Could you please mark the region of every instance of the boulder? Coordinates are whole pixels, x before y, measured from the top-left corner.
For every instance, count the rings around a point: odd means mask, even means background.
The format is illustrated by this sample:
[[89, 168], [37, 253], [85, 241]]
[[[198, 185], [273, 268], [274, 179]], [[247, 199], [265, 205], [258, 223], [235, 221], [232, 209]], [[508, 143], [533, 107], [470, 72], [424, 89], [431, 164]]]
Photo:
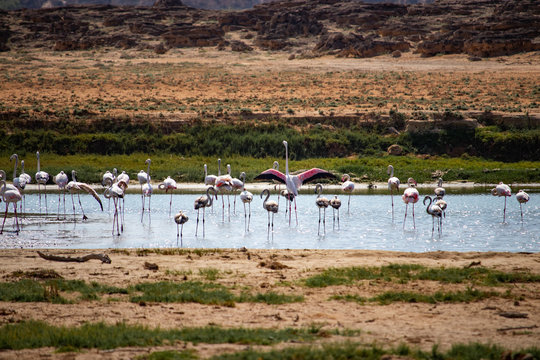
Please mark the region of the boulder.
[[392, 144], [394, 145], [389, 146], [387, 150], [388, 154], [397, 156], [402, 155], [403, 151], [402, 147], [401, 146], [397, 144]]

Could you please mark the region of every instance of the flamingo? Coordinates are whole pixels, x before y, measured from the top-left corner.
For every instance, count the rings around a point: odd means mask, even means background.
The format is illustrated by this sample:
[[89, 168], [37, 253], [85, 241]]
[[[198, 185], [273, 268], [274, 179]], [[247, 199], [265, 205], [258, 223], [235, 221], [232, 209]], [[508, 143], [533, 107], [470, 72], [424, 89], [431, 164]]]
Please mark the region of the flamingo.
[[118, 181], [123, 181], [127, 184], [129, 185], [129, 183], [130, 179], [128, 174], [124, 171], [122, 171], [122, 173], [117, 176], [116, 179]]
[[[32, 183], [31, 182], [32, 178], [31, 177], [29, 174], [25, 173], [25, 168], [24, 164], [25, 164], [24, 160], [21, 160], [21, 172], [19, 176], [20, 182], [26, 184]], [[25, 195], [22, 191], [21, 194], [23, 198], [21, 202], [21, 204], [24, 209], [23, 213], [25, 213]]]
[[334, 194], [334, 198], [330, 200], [330, 205], [333, 209], [333, 227], [335, 223], [335, 213], [337, 209], [337, 213], [338, 227], [339, 229], [339, 210], [341, 206], [341, 201], [336, 194], [335, 196]]
[[194, 205], [194, 209], [197, 210], [197, 219], [196, 232], [195, 236], [197, 236], [199, 220], [199, 214], [201, 207], [203, 210], [203, 236], [204, 238], [205, 224], [205, 208], [207, 207], [211, 207], [213, 202], [212, 197], [209, 193], [212, 191], [214, 197], [217, 192], [213, 186], [209, 186], [207, 189], [206, 194], [199, 197], [195, 200]]
[[350, 179], [351, 179], [349, 174], [344, 174], [341, 179], [342, 183], [342, 191], [349, 194], [348, 203], [348, 214], [350, 210], [350, 204], [351, 194], [354, 190], [355, 185], [354, 184]]
[[439, 206], [442, 210], [443, 212], [443, 216], [445, 219], [445, 211], [447, 207], [447, 202], [445, 200], [441, 199], [436, 199], [434, 200], [435, 205]]
[[407, 214], [408, 204], [412, 203], [413, 211], [412, 209], [413, 223], [413, 227], [415, 228], [414, 208], [414, 204], [419, 200], [419, 193], [417, 189], [414, 187], [418, 184], [417, 183], [413, 178], [409, 178], [408, 183], [409, 187], [405, 190], [402, 196], [402, 198], [406, 205], [406, 209], [404, 218], [403, 227], [404, 229]]
[[389, 165], [387, 169], [387, 173], [391, 176], [388, 180], [388, 187], [391, 193], [392, 213], [392, 221], [394, 221], [394, 211], [393, 192], [395, 191], [399, 191], [400, 181], [397, 177], [394, 176], [394, 169], [392, 165]]
[[[103, 187], [105, 187], [109, 188], [112, 186], [116, 179], [117, 175], [117, 170], [118, 169], [114, 168], [112, 174], [108, 169], [102, 176], [102, 181], [101, 183]], [[110, 209], [110, 196], [109, 198], [108, 207], [108, 212]]]
[[103, 206], [101, 200], [95, 190], [86, 183], [78, 182], [76, 179], [76, 171], [72, 169], [72, 181], [68, 182], [65, 188], [71, 195], [74, 215], [75, 217], [75, 208], [73, 196], [74, 193], [77, 193], [80, 207], [83, 214], [83, 220], [87, 220], [89, 218], [85, 215], [80, 198], [80, 191], [84, 191], [89, 194], [93, 196], [98, 202], [103, 212]]
[[442, 231], [442, 219], [443, 211], [441, 207], [435, 203], [433, 203], [433, 199], [429, 196], [425, 196], [424, 201], [423, 199], [423, 204], [426, 205], [426, 201], [430, 200], [429, 201], [427, 205], [426, 212], [430, 215], [432, 216], [432, 235], [433, 237], [434, 229], [434, 224], [435, 218], [438, 218], [438, 229], [439, 237]]
[[[231, 178], [231, 182], [232, 190], [234, 193], [234, 202], [233, 213], [236, 214], [235, 210], [236, 200], [236, 191], [238, 190], [242, 190], [244, 186], [244, 182], [237, 178]], [[231, 175], [231, 168], [230, 164], [227, 164], [228, 174]], [[245, 172], [244, 175], [245, 177]]]
[[491, 194], [494, 196], [504, 196], [505, 201], [504, 205], [503, 214], [503, 223], [505, 222], [506, 204], [506, 197], [512, 196], [511, 195], [511, 191], [510, 187], [502, 182], [500, 182], [495, 188], [491, 189]]
[[[15, 160], [13, 175], [13, 186], [16, 187], [19, 192], [22, 196], [23, 197], [23, 201], [21, 201], [21, 212], [22, 212], [24, 200], [24, 190], [27, 184], [24, 176], [23, 178], [17, 177], [17, 170], [19, 159], [18, 155], [13, 153], [10, 157], [10, 161]], [[5, 175], [3, 178], [6, 179]]]
[[214, 186], [217, 176], [215, 175], [208, 175], [207, 164], [204, 164], [204, 169], [205, 177], [204, 184]]
[[[246, 175], [243, 171], [240, 175], [240, 179], [244, 179], [242, 181], [242, 190], [243, 190], [240, 194], [240, 198], [244, 205], [245, 221], [245, 231], [249, 231], [249, 227], [251, 215], [251, 210], [250, 205], [253, 199], [253, 194], [245, 189], [245, 179]], [[249, 218], [247, 221], [247, 229], [246, 226], [246, 216], [247, 218], [246, 209], [246, 202], [249, 206]], [[279, 203], [278, 206], [279, 208]]]
[[517, 194], [516, 195], [516, 200], [519, 202], [520, 206], [521, 215], [521, 219], [523, 222], [523, 217], [522, 204], [527, 203], [529, 200], [529, 195], [523, 190], [519, 190]]
[[276, 201], [270, 200], [271, 201], [268, 200], [270, 196], [270, 192], [268, 189], [264, 189], [261, 193], [260, 195], [261, 199], [266, 195], [266, 197], [263, 201], [263, 207], [268, 213], [268, 235], [270, 232], [270, 213], [272, 213], [272, 233], [274, 228], [273, 224], [274, 214], [278, 212], [279, 206]]
[[321, 197], [322, 191], [323, 189], [321, 184], [317, 184], [315, 187], [315, 193], [318, 195], [315, 202], [317, 207], [319, 208], [319, 220], [318, 231], [318, 235], [320, 235], [321, 212], [321, 209], [323, 209], [323, 213], [324, 235], [325, 233], [325, 213], [326, 209], [329, 205], [329, 200], [325, 197]]
[[142, 170], [137, 174], [138, 179], [141, 186], [142, 206], [142, 214], [144, 214], [145, 201], [145, 197], [149, 197], [149, 212], [151, 211], [150, 204], [151, 196], [153, 192], [153, 188], [150, 182], [150, 171], [151, 159], [147, 159], [144, 164], [147, 164], [147, 173]]
[[[183, 225], [189, 220], [188, 216], [181, 211], [179, 211], [174, 217], [174, 219], [177, 225], [177, 241], [179, 236], [180, 236], [181, 244], [182, 247], [182, 242], [183, 234], [182, 236], [183, 230]], [[178, 229], [179, 231], [179, 226], [181, 226], [181, 229], [179, 233]]]
[[20, 230], [17, 213], [17, 202], [22, 200], [21, 194], [17, 188], [13, 186], [9, 187], [6, 182], [3, 178], [0, 181], [1, 186], [0, 190], [1, 198], [6, 203], [6, 208], [3, 223], [0, 232], [2, 235], [4, 227], [8, 211], [9, 204], [13, 203], [14, 207], [14, 211], [16, 227], [16, 232], [18, 236]]
[[171, 215], [172, 203], [173, 190], [177, 189], [177, 185], [175, 180], [168, 176], [163, 182], [158, 185], [159, 190], [165, 190], [166, 194], [169, 190], [171, 191], [170, 202], [169, 216]]
[[[63, 194], [63, 201], [64, 215], [64, 219], [66, 218], [65, 197], [65, 189], [68, 182], [68, 178], [67, 174], [64, 173], [64, 171], [60, 171], [57, 175], [53, 177], [53, 180], [56, 184]], [[59, 197], [57, 214], [57, 218], [59, 221], [60, 217], [60, 191], [59, 193]]]
[[[296, 175], [292, 175], [289, 173], [288, 158], [288, 145], [287, 141], [283, 140], [283, 144], [285, 148], [286, 162], [286, 173], [284, 174], [278, 170], [274, 169], [269, 169], [263, 172], [253, 179], [258, 180], [274, 180], [286, 184], [287, 190], [294, 197], [296, 220], [297, 225], [298, 223], [296, 205], [296, 198], [298, 195], [298, 191], [303, 184], [320, 178], [335, 178], [335, 175], [325, 170], [317, 168], [313, 168]], [[289, 212], [289, 226], [291, 222], [291, 215]], [[291, 203], [289, 203], [289, 211], [291, 211]]]
[[36, 152], [37, 160], [37, 171], [35, 175], [36, 182], [38, 186], [39, 201], [40, 209], [41, 212], [41, 199], [40, 184], [44, 185], [45, 202], [46, 208], [46, 215], [47, 213], [47, 200], [46, 185], [49, 180], [49, 175], [47, 172], [43, 171], [40, 170], [40, 156], [39, 151]]
[[[122, 222], [119, 226], [119, 222], [118, 207], [120, 206], [119, 199], [123, 199], [125, 194], [125, 190], [126, 190], [128, 186], [124, 181], [120, 181], [112, 184], [106, 189], [104, 193], [104, 197], [108, 199], [113, 198], [114, 206], [115, 206], [115, 210], [113, 218], [113, 225], [112, 234], [115, 235], [114, 230], [116, 224], [117, 231], [117, 235], [120, 236], [120, 228], [123, 233], [123, 215], [122, 218]], [[123, 214], [123, 207], [120, 208]]]
[[[218, 159], [218, 175], [216, 179], [215, 185], [219, 194], [220, 192], [222, 196], [222, 220], [224, 223], [224, 192], [228, 192], [232, 191], [232, 183], [231, 185], [232, 178], [229, 174], [221, 175], [221, 159]], [[230, 220], [230, 200], [228, 206], [229, 222]], [[229, 196], [228, 199], [229, 201]]]
[[442, 186], [443, 184], [443, 180], [442, 178], [438, 178], [438, 184], [434, 191], [435, 194], [438, 199], [442, 199], [445, 195], [445, 190]]

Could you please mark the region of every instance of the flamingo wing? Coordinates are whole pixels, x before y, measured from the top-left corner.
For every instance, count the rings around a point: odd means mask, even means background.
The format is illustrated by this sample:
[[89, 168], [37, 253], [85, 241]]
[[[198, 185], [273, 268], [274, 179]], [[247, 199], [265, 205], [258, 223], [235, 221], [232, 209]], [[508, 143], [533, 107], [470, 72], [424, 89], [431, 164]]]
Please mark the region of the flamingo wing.
[[317, 168], [313, 168], [311, 169], [303, 172], [297, 175], [298, 179], [302, 182], [302, 184], [322, 178], [327, 178], [336, 179], [337, 177], [333, 174], [325, 170]]
[[98, 202], [100, 205], [102, 212], [103, 210], [103, 206], [100, 198], [96, 191], [91, 187], [88, 185], [87, 184], [78, 182], [77, 184], [80, 189], [83, 190], [94, 197]]
[[286, 182], [286, 175], [281, 172], [275, 169], [268, 169], [260, 174], [253, 179], [256, 180], [275, 180], [281, 183], [285, 184]]

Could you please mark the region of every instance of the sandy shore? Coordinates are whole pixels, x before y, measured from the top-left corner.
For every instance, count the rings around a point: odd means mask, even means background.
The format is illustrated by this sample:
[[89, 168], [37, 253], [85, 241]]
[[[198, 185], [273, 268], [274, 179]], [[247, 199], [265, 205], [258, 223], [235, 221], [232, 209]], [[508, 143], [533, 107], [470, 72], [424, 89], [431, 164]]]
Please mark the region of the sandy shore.
[[[77, 279], [124, 287], [141, 282], [205, 280], [200, 270], [216, 269], [219, 277], [214, 281], [234, 289], [248, 289], [253, 293], [271, 291], [284, 294], [304, 295], [304, 302], [279, 305], [255, 303], [238, 303], [233, 307], [180, 303], [131, 303], [126, 295], [106, 295], [96, 301], [82, 301], [67, 305], [44, 303], [16, 303], [0, 302], [0, 322], [4, 324], [24, 320], [42, 320], [55, 325], [79, 325], [85, 322], [102, 321], [113, 324], [120, 321], [153, 327], [172, 328], [213, 325], [226, 327], [271, 328], [304, 328], [316, 325], [328, 329], [349, 329], [360, 330], [360, 334], [348, 340], [387, 346], [396, 346], [402, 343], [428, 350], [435, 344], [446, 350], [453, 344], [475, 342], [498, 344], [510, 349], [538, 346], [540, 339], [540, 283], [512, 284], [484, 289], [501, 293], [512, 292], [512, 298], [499, 296], [472, 303], [395, 303], [388, 305], [373, 303], [362, 304], [329, 299], [333, 295], [356, 294], [367, 298], [389, 290], [427, 293], [464, 290], [471, 284], [444, 284], [433, 281], [412, 281], [402, 284], [395, 281], [365, 280], [350, 286], [333, 286], [322, 288], [308, 288], [299, 281], [330, 267], [379, 266], [393, 264], [419, 264], [431, 267], [452, 267], [483, 266], [487, 268], [507, 272], [521, 271], [540, 274], [540, 254], [508, 253], [465, 253], [449, 252], [415, 253], [349, 250], [255, 250], [245, 249], [218, 250], [200, 253], [194, 251], [168, 255], [151, 253], [143, 255], [135, 250], [102, 250], [112, 258], [112, 264], [103, 264], [97, 260], [80, 263], [50, 261], [40, 258], [34, 250], [1, 250], [0, 255], [0, 275], [4, 281], [16, 281], [14, 272], [47, 269], [53, 269], [66, 279]], [[69, 357], [80, 359], [116, 359], [131, 358], [159, 349], [182, 349], [179, 345], [170, 347], [117, 349], [108, 351], [86, 350]], [[53, 349], [0, 351], [0, 359], [33, 359], [38, 356], [63, 360], [67, 354], [56, 354]], [[243, 350], [245, 346], [230, 344], [226, 345], [188, 344], [202, 357], [229, 351]], [[83, 256], [96, 250], [45, 250], [46, 253], [64, 256]], [[520, 318], [509, 318], [500, 315], [505, 312], [515, 312], [526, 315]], [[157, 270], [147, 270], [144, 263], [152, 263], [158, 266]], [[342, 341], [333, 336], [319, 341]], [[272, 268], [269, 264], [280, 264]]]

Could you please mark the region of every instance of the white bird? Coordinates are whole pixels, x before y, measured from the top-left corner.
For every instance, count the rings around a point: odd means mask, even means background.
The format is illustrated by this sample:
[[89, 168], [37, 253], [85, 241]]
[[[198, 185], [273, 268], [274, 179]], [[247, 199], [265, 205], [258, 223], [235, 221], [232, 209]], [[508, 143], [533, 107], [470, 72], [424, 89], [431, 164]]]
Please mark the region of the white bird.
[[117, 175], [117, 169], [115, 168], [114, 167], [113, 172], [111, 172], [108, 170], [103, 174], [101, 183], [103, 187], [111, 187], [114, 182], [115, 182]]
[[37, 160], [37, 171], [35, 175], [36, 182], [38, 186], [39, 201], [40, 209], [41, 212], [41, 196], [40, 185], [44, 185], [45, 202], [46, 210], [46, 215], [48, 211], [47, 208], [47, 198], [46, 185], [49, 180], [49, 175], [46, 171], [41, 171], [40, 166], [40, 156], [39, 151], [36, 152]]
[[[245, 189], [245, 179], [246, 175], [243, 171], [240, 175], [240, 179], [242, 179], [242, 190], [243, 190], [240, 194], [240, 198], [244, 205], [245, 221], [245, 231], [249, 232], [249, 228], [251, 215], [251, 209], [250, 205], [253, 199], [253, 194]], [[248, 204], [249, 208], [249, 217], [247, 220], [247, 228], [246, 225], [246, 203]]]
[[[123, 213], [124, 209], [120, 204], [120, 199], [124, 199], [125, 191], [128, 186], [124, 181], [120, 181], [112, 184], [106, 189], [104, 193], [104, 197], [108, 199], [112, 198], [115, 207], [115, 211], [113, 217], [113, 223], [112, 234], [115, 235], [114, 230], [116, 224], [117, 234], [119, 236], [121, 230], [123, 233]], [[119, 206], [122, 213], [121, 218], [119, 215]], [[120, 218], [122, 219], [120, 222]]]
[[122, 173], [117, 176], [116, 179], [118, 181], [122, 181], [129, 185], [129, 183], [130, 179], [128, 174], [124, 171], [122, 171]]
[[27, 184], [25, 180], [26, 179], [25, 177], [21, 178], [17, 176], [17, 170], [18, 166], [19, 158], [17, 154], [12, 154], [10, 157], [10, 161], [15, 160], [13, 175], [13, 186], [18, 190], [22, 197], [23, 201], [21, 201], [21, 207], [20, 209], [22, 213], [23, 205], [25, 197], [24, 190]]
[[[67, 174], [64, 173], [64, 171], [60, 171], [57, 175], [53, 177], [53, 181], [58, 187], [61, 192], [62, 192], [63, 196], [64, 220], [66, 217], [65, 196], [66, 185], [68, 184], [68, 178]], [[59, 193], [59, 197], [57, 214], [57, 218], [59, 221], [60, 217], [60, 191]]]
[[519, 202], [520, 206], [521, 215], [521, 219], [523, 222], [523, 217], [522, 204], [527, 203], [529, 200], [529, 196], [525, 191], [520, 189], [516, 195], [516, 200]]
[[[25, 164], [24, 160], [21, 160], [21, 172], [19, 176], [20, 182], [20, 183], [25, 184], [24, 187], [28, 184], [31, 183], [32, 178], [29, 174], [25, 173]], [[21, 204], [24, 209], [22, 212], [23, 214], [26, 212], [25, 207], [25, 194], [21, 191], [22, 199]]]
[[[183, 225], [189, 220], [188, 216], [181, 211], [179, 211], [174, 217], [174, 219], [177, 225], [177, 241], [179, 236], [180, 236], [181, 244], [182, 247], [183, 229]], [[179, 226], [181, 226], [181, 230], [179, 232]]]
[[429, 196], [426, 196], [423, 201], [423, 204], [426, 205], [426, 201], [429, 200], [429, 202], [427, 205], [426, 212], [430, 215], [432, 216], [432, 235], [433, 237], [434, 230], [434, 226], [435, 218], [437, 218], [438, 224], [438, 232], [440, 237], [442, 230], [442, 219], [443, 211], [441, 207], [435, 203], [433, 203], [433, 199]]
[[[196, 232], [195, 237], [198, 233], [199, 218], [199, 214], [201, 207], [203, 210], [203, 220], [202, 218], [203, 226], [203, 238], [205, 235], [205, 207], [211, 207], [213, 202], [212, 197], [218, 194], [213, 186], [209, 186], [206, 191], [206, 195], [203, 195], [197, 198], [194, 203], [194, 209], [197, 210], [197, 215]], [[213, 192], [212, 196], [209, 192]]]
[[435, 205], [439, 206], [442, 210], [443, 212], [443, 216], [445, 219], [445, 211], [447, 207], [447, 202], [445, 200], [441, 199], [435, 199], [434, 201]]
[[315, 193], [318, 195], [315, 201], [317, 208], [318, 206], [319, 212], [319, 213], [318, 235], [320, 235], [321, 210], [322, 209], [324, 214], [323, 217], [324, 233], [325, 235], [325, 213], [326, 209], [329, 205], [329, 200], [325, 197], [321, 197], [322, 191], [323, 189], [321, 184], [317, 184], [315, 187]]
[[263, 201], [263, 207], [268, 213], [268, 235], [270, 232], [270, 213], [272, 213], [272, 233], [274, 228], [273, 224], [274, 214], [278, 212], [279, 207], [276, 201], [270, 200], [271, 201], [268, 200], [270, 196], [270, 192], [268, 189], [264, 189], [260, 194], [261, 200], [265, 194], [267, 196], [266, 197]]
[[341, 179], [342, 183], [342, 191], [349, 194], [348, 199], [348, 214], [350, 210], [350, 203], [351, 195], [354, 190], [355, 185], [354, 184], [351, 180], [350, 175], [346, 174], [344, 174]]
[[[240, 179], [236, 178], [231, 178], [231, 182], [232, 190], [234, 193], [234, 200], [233, 213], [236, 214], [235, 210], [236, 200], [236, 191], [241, 190], [242, 190], [244, 185], [243, 183]], [[227, 164], [228, 174], [231, 175], [231, 168], [230, 164]]]
[[442, 199], [445, 195], [445, 189], [441, 186], [443, 186], [443, 179], [441, 178], [438, 179], [438, 184], [434, 191], [435, 194], [437, 198]]
[[216, 179], [215, 186], [218, 193], [221, 193], [222, 197], [222, 220], [224, 223], [224, 193], [228, 193], [228, 206], [229, 222], [230, 220], [230, 207], [229, 194], [232, 190], [232, 178], [229, 174], [221, 175], [221, 159], [218, 159], [218, 175]]
[[169, 190], [171, 191], [170, 202], [169, 217], [171, 214], [172, 206], [172, 202], [173, 190], [177, 189], [177, 185], [176, 181], [169, 176], [163, 181], [163, 183], [158, 184], [158, 188], [161, 190], [165, 190], [166, 194]]
[[[148, 208], [149, 214], [151, 211], [151, 196], [153, 192], [153, 188], [150, 182], [151, 179], [150, 174], [150, 169], [151, 159], [147, 159], [144, 164], [147, 164], [147, 173], [142, 170], [138, 173], [138, 179], [141, 185], [142, 207], [142, 215], [144, 214], [145, 204], [145, 198], [148, 197]], [[142, 222], [142, 216], [141, 219]]]
[[394, 169], [392, 165], [388, 165], [387, 172], [390, 177], [388, 180], [388, 189], [390, 190], [391, 194], [392, 214], [392, 221], [394, 221], [394, 208], [393, 195], [394, 191], [399, 191], [400, 181], [397, 177], [394, 176]]
[[412, 202], [412, 209], [413, 225], [414, 229], [415, 227], [414, 204], [419, 200], [419, 193], [417, 189], [414, 187], [418, 184], [417, 183], [413, 178], [409, 178], [408, 183], [409, 187], [405, 190], [402, 196], [402, 198], [406, 205], [406, 209], [404, 218], [403, 227], [404, 229], [407, 214], [408, 204]]
[[334, 194], [334, 198], [330, 200], [330, 205], [333, 209], [333, 227], [335, 224], [335, 213], [337, 209], [337, 215], [338, 227], [339, 229], [339, 210], [341, 206], [341, 201], [336, 194], [335, 196]]
[[83, 191], [93, 196], [99, 204], [102, 211], [103, 211], [103, 206], [101, 200], [99, 196], [94, 189], [85, 183], [79, 182], [76, 179], [76, 171], [72, 169], [72, 181], [68, 182], [66, 186], [66, 190], [71, 194], [73, 209], [74, 217], [75, 215], [75, 208], [73, 196], [74, 193], [77, 193], [79, 203], [81, 210], [83, 214], [83, 220], [87, 220], [89, 218], [85, 214], [80, 198], [80, 192]]
[[205, 175], [204, 184], [214, 186], [217, 176], [215, 175], [208, 175], [207, 164], [204, 164], [204, 171]]
[[8, 187], [5, 180], [3, 178], [0, 182], [1, 186], [0, 191], [1, 199], [6, 203], [6, 208], [3, 223], [0, 232], [2, 235], [4, 227], [8, 211], [9, 204], [13, 202], [16, 227], [17, 236], [20, 230], [17, 213], [17, 201], [21, 201], [22, 197], [19, 191], [16, 187]]
[[504, 196], [505, 202], [504, 201], [503, 218], [503, 223], [505, 222], [506, 204], [506, 197], [510, 197], [511, 195], [511, 191], [510, 187], [502, 182], [500, 182], [495, 188], [491, 189], [491, 194], [494, 196]]

